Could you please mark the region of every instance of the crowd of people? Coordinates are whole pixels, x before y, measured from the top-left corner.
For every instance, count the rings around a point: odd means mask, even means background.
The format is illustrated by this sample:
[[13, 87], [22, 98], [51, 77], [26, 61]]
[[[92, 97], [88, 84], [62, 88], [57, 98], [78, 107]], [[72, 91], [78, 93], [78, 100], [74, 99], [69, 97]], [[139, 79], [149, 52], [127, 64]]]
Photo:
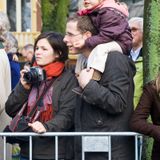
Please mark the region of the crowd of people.
[[[24, 59], [24, 64], [19, 63], [18, 42], [9, 29], [9, 22], [6, 14], [0, 12], [0, 63], [1, 69], [0, 118], [1, 124], [0, 131], [2, 132], [4, 128], [19, 112], [24, 107], [24, 116], [29, 117], [28, 126], [33, 132], [40, 134], [47, 132], [124, 132], [135, 131], [155, 138], [152, 155], [152, 160], [158, 160], [160, 156], [159, 148], [160, 142], [159, 134], [160, 132], [159, 123], [160, 87], [160, 75], [153, 81], [148, 83], [143, 86], [143, 57], [142, 53], [143, 41], [143, 18], [139, 17], [133, 17], [128, 20], [129, 13], [125, 4], [115, 0], [83, 0], [83, 4], [84, 8], [80, 10], [75, 14], [70, 16], [67, 21], [65, 35], [51, 31], [41, 33], [36, 39], [34, 44], [27, 44], [21, 49], [21, 53]], [[111, 137], [111, 159], [116, 160], [135, 160], [135, 143], [134, 137]], [[60, 137], [58, 143], [58, 154], [59, 160], [82, 160], [82, 141], [80, 137]], [[50, 137], [43, 137], [37, 136], [33, 138], [32, 156], [34, 160], [55, 160], [55, 141]], [[29, 141], [24, 141], [17, 146], [20, 147], [19, 160], [29, 160]], [[89, 152], [84, 156], [88, 160], [105, 160], [109, 155], [104, 152]], [[74, 70], [69, 69], [66, 65], [69, 53], [79, 55]], [[11, 160], [11, 149], [15, 146], [8, 144], [7, 149], [7, 160]], [[3, 159], [3, 148], [0, 147], [0, 159]], [[153, 123], [149, 123], [147, 120], [150, 115]], [[0, 144], [3, 147], [3, 140], [1, 137]], [[35, 113], [30, 117], [33, 109]]]

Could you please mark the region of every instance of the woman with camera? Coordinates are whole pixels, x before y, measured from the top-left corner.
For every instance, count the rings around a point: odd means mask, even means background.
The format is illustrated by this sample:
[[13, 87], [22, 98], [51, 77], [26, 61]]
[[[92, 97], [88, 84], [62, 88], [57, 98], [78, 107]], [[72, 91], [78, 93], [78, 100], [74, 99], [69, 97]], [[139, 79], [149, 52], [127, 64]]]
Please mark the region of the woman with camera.
[[[35, 56], [35, 61], [33, 65], [30, 69], [24, 68], [21, 72], [21, 77], [19, 83], [10, 95], [6, 103], [6, 110], [7, 114], [13, 118], [24, 105], [23, 104], [27, 101], [26, 107], [24, 111], [26, 116], [28, 116], [30, 121], [29, 121], [28, 125], [33, 131], [37, 133], [54, 132], [65, 132], [72, 131], [73, 124], [73, 120], [74, 108], [76, 104], [76, 100], [75, 95], [71, 90], [77, 86], [77, 82], [75, 76], [69, 71], [65, 67], [65, 62], [68, 57], [68, 51], [67, 47], [63, 41], [63, 37], [61, 34], [53, 32], [46, 32], [39, 35], [35, 42], [34, 48]], [[33, 142], [32, 149], [33, 153], [32, 156], [34, 160], [55, 160], [55, 146], [53, 137], [37, 137], [33, 137]], [[72, 150], [73, 145], [68, 137], [59, 137], [58, 151], [58, 155], [59, 159], [65, 160], [69, 160], [73, 159]], [[21, 160], [29, 160], [29, 142], [23, 142], [23, 144], [20, 143], [21, 151]], [[34, 114], [31, 115], [31, 113], [34, 109]]]

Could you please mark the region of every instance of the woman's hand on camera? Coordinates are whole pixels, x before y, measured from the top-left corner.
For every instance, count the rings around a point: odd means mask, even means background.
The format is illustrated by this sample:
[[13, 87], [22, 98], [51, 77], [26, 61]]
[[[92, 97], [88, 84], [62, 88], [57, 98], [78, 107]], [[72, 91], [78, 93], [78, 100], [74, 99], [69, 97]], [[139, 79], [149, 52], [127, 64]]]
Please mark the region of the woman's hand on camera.
[[30, 126], [34, 132], [39, 133], [45, 133], [46, 131], [46, 130], [42, 123], [38, 121], [34, 121], [36, 122], [30, 123], [28, 124], [29, 128]]
[[20, 72], [21, 78], [20, 76], [20, 81], [23, 87], [28, 90], [31, 88], [31, 84], [28, 84], [24, 79], [24, 73], [28, 72], [30, 69], [28, 66], [25, 66], [24, 69], [23, 68]]

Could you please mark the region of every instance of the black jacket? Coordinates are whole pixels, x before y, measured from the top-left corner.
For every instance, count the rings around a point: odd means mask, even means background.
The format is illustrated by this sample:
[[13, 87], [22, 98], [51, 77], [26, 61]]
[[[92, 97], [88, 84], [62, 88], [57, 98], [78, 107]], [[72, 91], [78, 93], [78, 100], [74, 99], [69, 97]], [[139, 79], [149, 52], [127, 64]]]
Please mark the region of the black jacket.
[[[54, 108], [53, 107], [54, 113], [54, 118], [44, 124], [46, 129], [47, 129], [47, 132], [66, 132], [71, 131], [73, 127], [74, 115], [74, 109], [76, 104], [76, 100], [75, 95], [72, 91], [73, 88], [77, 86], [77, 81], [74, 75], [68, 71], [64, 71], [61, 76], [56, 79], [53, 84], [53, 94], [52, 101]], [[34, 137], [33, 140], [33, 158], [40, 159], [54, 159], [55, 157], [55, 150], [54, 137]], [[25, 90], [21, 84], [19, 83], [10, 95], [6, 103], [6, 111], [9, 116], [14, 117], [19, 109], [20, 109], [22, 105], [27, 99], [30, 92], [30, 89], [29, 91]], [[73, 155], [73, 151], [72, 149], [73, 145], [69, 139], [71, 138], [66, 137], [62, 137], [60, 138], [59, 139], [59, 157], [62, 158], [66, 158], [71, 159]], [[19, 147], [21, 147], [21, 154], [26, 157], [28, 157], [28, 143], [25, 143]]]
[[[120, 53], [114, 52], [109, 54], [107, 59], [106, 64], [105, 70], [100, 81], [99, 82], [91, 80], [84, 89], [82, 97], [78, 97], [78, 103], [76, 108], [75, 123], [76, 131], [103, 132], [125, 132], [129, 131], [129, 119], [132, 113], [133, 109], [133, 96], [134, 90], [133, 77], [135, 74], [135, 67], [133, 62], [126, 56]], [[112, 160], [134, 160], [134, 143], [133, 138], [127, 137], [115, 137], [111, 139], [112, 143]], [[102, 160], [107, 158], [102, 153], [92, 154], [88, 154], [87, 152], [86, 159], [89, 160]], [[80, 160], [80, 147], [76, 147], [76, 159]], [[80, 145], [78, 140], [76, 140], [76, 146]]]

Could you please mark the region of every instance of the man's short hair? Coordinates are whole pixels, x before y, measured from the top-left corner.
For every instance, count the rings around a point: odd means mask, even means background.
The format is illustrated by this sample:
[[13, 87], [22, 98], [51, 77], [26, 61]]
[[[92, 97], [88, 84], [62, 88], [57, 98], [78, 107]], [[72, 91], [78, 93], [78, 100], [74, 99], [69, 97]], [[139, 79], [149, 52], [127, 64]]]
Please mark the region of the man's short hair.
[[91, 35], [95, 35], [99, 32], [98, 31], [94, 25], [93, 24], [91, 20], [88, 16], [79, 16], [75, 14], [76, 15], [74, 15], [71, 17], [69, 17], [67, 22], [72, 22], [70, 21], [77, 22], [77, 29], [82, 33], [86, 33], [84, 32], [89, 31], [93, 34]]
[[133, 17], [128, 21], [130, 26], [130, 24], [137, 24], [141, 32], [143, 33], [143, 18], [141, 17]]

